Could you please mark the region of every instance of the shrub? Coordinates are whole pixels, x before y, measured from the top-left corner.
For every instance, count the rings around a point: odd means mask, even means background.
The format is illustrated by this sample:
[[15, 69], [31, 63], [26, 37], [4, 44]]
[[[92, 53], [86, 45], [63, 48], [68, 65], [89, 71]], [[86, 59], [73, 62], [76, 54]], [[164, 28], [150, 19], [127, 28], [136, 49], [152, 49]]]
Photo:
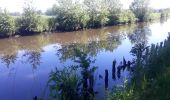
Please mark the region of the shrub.
[[136, 21], [136, 17], [135, 17], [134, 13], [133, 13], [129, 10], [124, 10], [119, 14], [118, 19], [118, 23], [132, 23]]
[[153, 21], [152, 20], [160, 19], [161, 18], [161, 14], [159, 13], [151, 13], [149, 17], [149, 20]]
[[0, 37], [6, 37], [14, 35], [15, 31], [15, 25], [14, 18], [10, 17], [8, 13], [6, 12], [8, 11], [3, 11], [5, 12], [0, 13]]
[[130, 6], [130, 8], [135, 15], [138, 19], [140, 21], [148, 21], [149, 17], [149, 12], [150, 14], [149, 10], [150, 12], [149, 4], [149, 0], [134, 0]]
[[58, 20], [54, 17], [52, 17], [48, 19], [48, 31], [52, 31], [52, 32], [57, 30], [57, 21], [55, 20]]
[[46, 30], [47, 30], [48, 26], [48, 23], [46, 19], [41, 17], [41, 16], [37, 14], [37, 13], [34, 9], [33, 7], [29, 6], [25, 8], [24, 7], [24, 11], [22, 16], [18, 18], [17, 18], [16, 22], [18, 26], [17, 26], [19, 34], [22, 35], [29, 35], [31, 33], [42, 32]]
[[56, 21], [57, 28], [58, 30], [67, 31], [71, 31], [80, 29], [85, 28], [89, 19], [89, 16], [83, 8], [83, 7], [80, 6], [80, 5], [76, 5], [72, 7], [68, 10], [70, 11], [59, 10], [62, 12], [58, 13], [58, 14], [55, 21]]

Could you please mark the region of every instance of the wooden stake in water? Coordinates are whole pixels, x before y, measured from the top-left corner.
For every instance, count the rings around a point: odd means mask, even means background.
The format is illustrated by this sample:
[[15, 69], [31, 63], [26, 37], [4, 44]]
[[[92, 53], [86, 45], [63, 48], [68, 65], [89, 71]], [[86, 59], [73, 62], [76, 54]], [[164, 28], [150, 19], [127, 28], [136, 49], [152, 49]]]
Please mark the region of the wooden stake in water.
[[112, 79], [115, 80], [116, 80], [116, 60], [113, 61], [112, 70]]
[[105, 70], [105, 87], [107, 90], [108, 86], [108, 70]]

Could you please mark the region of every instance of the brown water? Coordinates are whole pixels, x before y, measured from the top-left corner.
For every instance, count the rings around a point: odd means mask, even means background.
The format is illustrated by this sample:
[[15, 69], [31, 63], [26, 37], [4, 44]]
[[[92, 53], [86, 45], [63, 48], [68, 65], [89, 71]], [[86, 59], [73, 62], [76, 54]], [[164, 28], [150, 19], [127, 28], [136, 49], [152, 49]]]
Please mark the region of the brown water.
[[[115, 26], [98, 29], [93, 29], [81, 31], [51, 34], [45, 34], [34, 36], [29, 36], [16, 38], [4, 39], [0, 39], [0, 100], [32, 100], [33, 96], [41, 96], [47, 100], [48, 94], [46, 86], [50, 71], [56, 68], [63, 68], [63, 66], [69, 66], [75, 63], [70, 59], [74, 58], [73, 51], [75, 47], [81, 49], [95, 59], [96, 59], [95, 66], [99, 66], [95, 74], [96, 78], [96, 84], [95, 88], [99, 91], [104, 91], [104, 80], [99, 80], [98, 75], [104, 76], [104, 70], [107, 69], [109, 70], [109, 85], [110, 89], [113, 85], [120, 85], [124, 79], [129, 77], [128, 71], [122, 72], [119, 80], [116, 76], [116, 80], [113, 80], [110, 74], [111, 72], [112, 61], [115, 59], [119, 62], [125, 57], [125, 59], [133, 59], [129, 52], [135, 43], [144, 42], [149, 45], [153, 43], [155, 44], [164, 40], [168, 36], [168, 32], [170, 32], [170, 20], [163, 23], [157, 22], [148, 24], [144, 23], [129, 25]], [[100, 98], [100, 92], [99, 95]]]

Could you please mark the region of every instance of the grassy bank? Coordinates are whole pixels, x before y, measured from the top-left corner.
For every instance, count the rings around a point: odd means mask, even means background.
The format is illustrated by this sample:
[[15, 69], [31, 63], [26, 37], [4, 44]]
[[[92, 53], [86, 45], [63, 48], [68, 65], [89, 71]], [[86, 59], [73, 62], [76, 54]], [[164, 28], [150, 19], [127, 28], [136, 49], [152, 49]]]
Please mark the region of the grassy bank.
[[[46, 32], [63, 31], [74, 31], [83, 29], [88, 28], [95, 28], [99, 27], [115, 25], [122, 24], [136, 23], [137, 22], [137, 18], [135, 18], [134, 14], [128, 10], [129, 11], [125, 10], [120, 14], [118, 19], [115, 19], [111, 17], [108, 18], [110, 18], [108, 22], [104, 25], [100, 26], [94, 25], [96, 26], [90, 26], [90, 24], [85, 25], [85, 26], [80, 23], [80, 25], [76, 24], [77, 26], [71, 26], [74, 25], [69, 22], [71, 24], [65, 25], [60, 25], [63, 21], [59, 24], [60, 23], [56, 23], [56, 19], [57, 20], [55, 16], [53, 16], [37, 15], [33, 18], [25, 18], [21, 16], [9, 16], [8, 13], [1, 14], [2, 17], [0, 19], [0, 25], [1, 23], [0, 30], [0, 38], [8, 37], [18, 35], [24, 36], [25, 35], [29, 35], [38, 34], [42, 32]], [[150, 21], [158, 20], [161, 18], [161, 14], [159, 13], [152, 13], [150, 19]], [[77, 28], [79, 27], [78, 26], [83, 26], [81, 27]], [[66, 22], [65, 24], [67, 24]]]
[[29, 3], [23, 8], [23, 12], [20, 16], [16, 17], [10, 16], [8, 12], [6, 10], [2, 11], [0, 11], [0, 37], [8, 37], [16, 35], [28, 35], [37, 34], [42, 32], [65, 31], [73, 31], [86, 29], [91, 28], [98, 28], [106, 26], [122, 24], [128, 24], [138, 22], [147, 22], [162, 18], [167, 19], [169, 15], [169, 10], [154, 11], [149, 8], [148, 5], [148, 0], [133, 0], [135, 1], [131, 4], [129, 9], [123, 9], [123, 7], [120, 1], [118, 0], [107, 0], [86, 0], [82, 3], [79, 1], [73, 2], [73, 0], [70, 0], [70, 3], [65, 0], [59, 0], [61, 1], [57, 1], [59, 5], [55, 5], [51, 8], [52, 10], [53, 16], [46, 16], [39, 13], [38, 12], [33, 6], [33, 4]]
[[154, 44], [149, 47], [145, 46], [145, 44], [135, 44], [137, 45], [133, 47], [131, 51], [132, 55], [134, 55], [135, 59], [135, 64], [133, 65], [134, 71], [133, 73], [132, 71], [132, 77], [130, 81], [129, 79], [129, 82], [126, 81], [123, 87], [116, 89], [119, 90], [108, 94], [107, 99], [110, 100], [169, 100], [170, 98], [170, 85], [169, 87], [170, 81], [170, 37], [168, 37], [168, 39], [163, 42], [159, 43], [161, 44], [154, 45]]

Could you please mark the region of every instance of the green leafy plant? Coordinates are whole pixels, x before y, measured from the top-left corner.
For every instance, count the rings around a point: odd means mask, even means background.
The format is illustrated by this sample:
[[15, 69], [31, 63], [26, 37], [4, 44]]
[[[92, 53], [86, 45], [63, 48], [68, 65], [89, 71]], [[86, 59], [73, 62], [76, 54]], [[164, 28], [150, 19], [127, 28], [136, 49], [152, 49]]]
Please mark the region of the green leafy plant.
[[0, 37], [4, 37], [11, 36], [15, 34], [15, 23], [14, 18], [11, 17], [5, 9], [3, 12], [0, 12]]

